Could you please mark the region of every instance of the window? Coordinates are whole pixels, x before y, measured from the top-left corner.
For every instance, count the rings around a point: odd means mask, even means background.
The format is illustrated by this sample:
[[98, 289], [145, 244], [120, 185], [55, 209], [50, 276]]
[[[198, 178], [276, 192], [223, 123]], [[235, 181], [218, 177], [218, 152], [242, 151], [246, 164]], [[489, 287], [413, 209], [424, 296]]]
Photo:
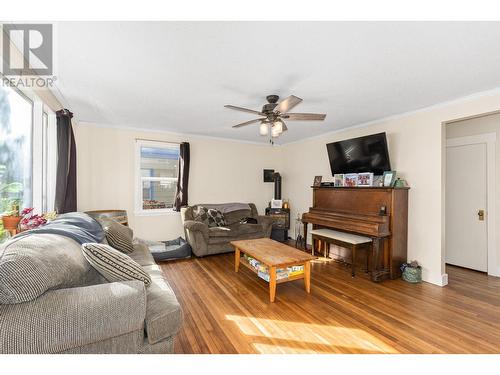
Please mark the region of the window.
[[137, 213], [141, 214], [169, 212], [173, 211], [178, 176], [179, 164], [179, 144], [172, 143], [137, 140], [136, 149], [136, 172], [137, 176], [136, 209]]
[[[54, 210], [55, 187], [57, 162], [57, 141], [55, 113], [43, 103], [37, 95], [29, 91], [22, 91], [4, 86], [0, 86], [0, 214], [11, 211], [14, 204], [19, 203], [20, 209], [27, 207], [34, 207], [37, 214]], [[0, 243], [4, 233], [0, 220]]]
[[32, 189], [33, 167], [32, 163], [33, 135], [33, 110], [34, 106], [33, 101], [17, 91], [7, 87], [0, 87], [0, 213], [10, 211], [13, 202], [18, 201], [21, 207], [31, 207], [33, 200]]

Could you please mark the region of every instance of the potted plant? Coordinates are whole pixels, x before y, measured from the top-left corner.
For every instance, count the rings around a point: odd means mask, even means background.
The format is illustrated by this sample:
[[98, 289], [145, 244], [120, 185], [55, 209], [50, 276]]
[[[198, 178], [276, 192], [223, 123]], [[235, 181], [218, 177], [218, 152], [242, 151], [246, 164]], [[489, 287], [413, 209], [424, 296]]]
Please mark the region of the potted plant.
[[403, 280], [404, 280], [411, 283], [420, 283], [422, 280], [422, 268], [418, 263], [417, 261], [413, 261], [409, 263], [404, 263], [401, 267]]
[[20, 201], [19, 197], [23, 190], [23, 186], [21, 183], [8, 181], [6, 177], [7, 167], [4, 165], [0, 164], [0, 221], [2, 222], [0, 226], [0, 236], [3, 236], [6, 230], [12, 235], [16, 234], [19, 223], [21, 219], [19, 212]]
[[11, 210], [6, 212], [2, 216], [2, 221], [4, 229], [9, 231], [12, 235], [16, 234], [19, 224], [22, 218], [19, 213], [19, 200], [14, 200], [11, 204]]

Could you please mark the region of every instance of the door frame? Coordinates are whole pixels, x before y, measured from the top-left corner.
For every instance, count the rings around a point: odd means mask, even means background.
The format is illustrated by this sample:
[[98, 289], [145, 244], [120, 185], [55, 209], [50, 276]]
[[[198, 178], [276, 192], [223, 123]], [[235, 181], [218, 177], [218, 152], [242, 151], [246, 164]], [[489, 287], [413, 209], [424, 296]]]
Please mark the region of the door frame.
[[[497, 265], [496, 246], [496, 202], [495, 198], [496, 186], [496, 171], [495, 167], [496, 151], [496, 133], [485, 133], [476, 135], [454, 138], [450, 138], [446, 139], [446, 148], [478, 144], [485, 144], [486, 148], [486, 175], [487, 208], [486, 206], [487, 214], [487, 271], [488, 275], [496, 276], [500, 276], [500, 269]], [[446, 189], [451, 188], [446, 185]]]

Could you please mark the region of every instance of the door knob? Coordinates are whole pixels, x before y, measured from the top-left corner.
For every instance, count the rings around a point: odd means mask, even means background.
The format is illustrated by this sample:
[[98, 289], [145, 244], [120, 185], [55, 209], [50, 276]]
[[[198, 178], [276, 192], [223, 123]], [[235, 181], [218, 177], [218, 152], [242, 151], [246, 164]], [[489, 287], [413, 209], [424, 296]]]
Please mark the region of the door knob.
[[478, 217], [480, 221], [484, 221], [484, 210], [480, 209], [482, 210], [479, 210], [477, 214], [478, 214]]

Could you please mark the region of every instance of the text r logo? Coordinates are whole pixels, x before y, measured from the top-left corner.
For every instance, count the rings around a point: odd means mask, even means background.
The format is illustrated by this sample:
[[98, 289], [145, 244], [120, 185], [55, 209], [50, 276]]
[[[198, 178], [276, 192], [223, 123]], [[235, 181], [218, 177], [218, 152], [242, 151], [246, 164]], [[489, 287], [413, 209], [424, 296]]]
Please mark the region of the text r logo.
[[[3, 75], [16, 75], [20, 76], [25, 75], [52, 75], [53, 71], [53, 30], [51, 24], [3, 24], [3, 54], [4, 58], [3, 65]], [[18, 56], [16, 49], [20, 51], [22, 56]]]

